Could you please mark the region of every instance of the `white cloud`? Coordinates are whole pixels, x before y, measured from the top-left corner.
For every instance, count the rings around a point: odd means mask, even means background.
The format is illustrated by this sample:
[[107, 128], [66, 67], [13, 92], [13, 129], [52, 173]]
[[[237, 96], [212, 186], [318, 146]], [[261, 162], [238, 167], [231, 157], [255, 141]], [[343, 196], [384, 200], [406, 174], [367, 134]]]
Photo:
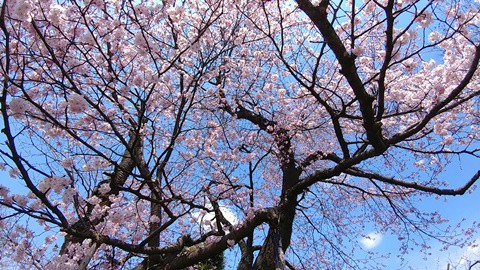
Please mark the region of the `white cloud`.
[[[216, 227], [215, 215], [214, 211], [208, 211], [210, 212], [203, 211], [199, 211], [194, 213], [193, 212], [192, 216], [204, 230], [210, 230]], [[220, 212], [221, 210], [222, 214], [225, 218], [227, 220], [233, 225], [237, 224], [238, 223], [238, 219], [232, 210], [230, 210], [227, 206], [220, 204], [219, 203]], [[209, 209], [213, 209], [212, 204], [208, 203], [204, 206]]]
[[381, 243], [382, 239], [382, 234], [374, 232], [371, 232], [361, 239], [360, 238], [360, 243], [367, 249], [372, 249], [376, 247]]
[[476, 241], [474, 243], [467, 247], [460, 259], [459, 261], [459, 265], [465, 265], [470, 266], [470, 265], [478, 260], [480, 256], [480, 248], [479, 243], [480, 242]]
[[[446, 251], [443, 243], [435, 242], [430, 250], [431, 253], [427, 256], [420, 252], [412, 252], [405, 256], [406, 262], [415, 263], [414, 269], [436, 269], [445, 270], [447, 269], [466, 270], [480, 259], [480, 238], [478, 238], [470, 245], [463, 248], [456, 246], [449, 246]], [[477, 263], [471, 270], [480, 270], [480, 264]], [[410, 266], [414, 264], [406, 264]]]

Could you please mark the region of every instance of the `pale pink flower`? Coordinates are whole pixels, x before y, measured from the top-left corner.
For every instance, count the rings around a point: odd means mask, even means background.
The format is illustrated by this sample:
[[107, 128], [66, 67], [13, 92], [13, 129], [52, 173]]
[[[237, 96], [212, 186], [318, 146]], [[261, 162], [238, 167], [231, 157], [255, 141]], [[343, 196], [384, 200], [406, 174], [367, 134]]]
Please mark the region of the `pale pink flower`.
[[86, 201], [90, 204], [95, 205], [100, 203], [101, 201], [101, 199], [96, 196], [92, 196], [86, 199]]
[[88, 107], [88, 102], [80, 95], [75, 93], [71, 95], [70, 94], [68, 102], [69, 108], [72, 113], [78, 113], [85, 112]]
[[434, 88], [435, 91], [437, 95], [442, 95], [445, 91], [445, 86], [444, 88], [443, 84], [439, 83], [436, 83], [433, 88]]
[[266, 91], [268, 91], [272, 90], [274, 85], [271, 83], [266, 83], [264, 87], [265, 92]]
[[110, 221], [113, 223], [119, 224], [123, 222], [125, 218], [125, 217], [122, 213], [115, 211], [116, 212], [111, 212], [109, 216], [110, 217]]
[[9, 106], [13, 116], [16, 118], [18, 118], [24, 115], [29, 110], [30, 106], [30, 104], [25, 100], [21, 98], [14, 98], [10, 101]]
[[17, 205], [21, 207], [25, 207], [28, 203], [28, 200], [26, 196], [18, 195], [14, 195], [13, 198], [14, 202], [15, 201]]
[[38, 183], [37, 187], [39, 191], [43, 193], [48, 192], [46, 191], [50, 189], [50, 180], [51, 182], [50, 178], [44, 178], [43, 180]]
[[61, 165], [65, 168], [70, 168], [74, 167], [74, 161], [70, 158], [66, 158], [62, 160]]
[[417, 63], [414, 59], [410, 58], [410, 59], [405, 60], [403, 63], [405, 70], [405, 71], [410, 72], [414, 71], [417, 65]]
[[432, 32], [428, 35], [428, 40], [432, 43], [436, 42], [440, 40], [442, 36], [441, 35], [439, 32], [434, 31]]
[[141, 32], [139, 32], [135, 34], [134, 40], [134, 44], [140, 47], [142, 47], [146, 46], [146, 42]]
[[357, 47], [353, 48], [351, 52], [356, 56], [360, 56], [363, 55], [364, 51], [365, 52], [364, 48], [363, 48], [359, 46], [355, 46]]
[[443, 142], [444, 145], [450, 145], [454, 142], [454, 138], [450, 135], [448, 135], [444, 137]]
[[425, 168], [425, 162], [422, 158], [422, 160], [420, 160], [416, 162], [414, 162], [414, 165], [420, 168]]
[[160, 222], [160, 218], [158, 216], [154, 215], [153, 214], [150, 218], [150, 223], [158, 223]]
[[182, 13], [184, 9], [182, 6], [176, 6], [174, 7], [169, 7], [166, 11], [169, 16], [176, 17], [182, 14]]
[[63, 195], [62, 200], [66, 205], [73, 203], [74, 196], [77, 194], [76, 190], [73, 188], [68, 188], [64, 191]]
[[429, 26], [433, 21], [433, 17], [431, 13], [429, 12], [423, 12], [421, 15], [420, 13], [416, 19], [416, 20], [422, 28], [425, 28]]
[[47, 177], [40, 181], [37, 187], [41, 192], [45, 192], [50, 189], [52, 189], [55, 193], [60, 194], [63, 190], [70, 182], [70, 180], [64, 177], [54, 176], [50, 177]]
[[50, 11], [47, 17], [49, 20], [49, 22], [55, 25], [59, 25], [62, 19], [63, 21], [65, 13], [65, 8], [55, 3], [50, 6]]
[[204, 222], [205, 225], [207, 226], [211, 226], [211, 220], [206, 219]]
[[50, 244], [56, 241], [57, 237], [56, 235], [49, 235], [51, 236], [47, 236], [45, 239], [46, 244]]
[[9, 192], [9, 189], [7, 187], [1, 186], [0, 187], [0, 197], [7, 197]]
[[272, 82], [277, 82], [279, 78], [279, 75], [277, 74], [272, 74], [270, 78]]
[[9, 176], [12, 178], [16, 178], [21, 176], [21, 175], [20, 171], [16, 168], [13, 168], [9, 170]]
[[29, 21], [31, 18], [31, 13], [33, 9], [31, 2], [27, 0], [17, 0], [15, 4], [14, 3], [13, 13], [13, 17], [20, 20], [25, 21]]

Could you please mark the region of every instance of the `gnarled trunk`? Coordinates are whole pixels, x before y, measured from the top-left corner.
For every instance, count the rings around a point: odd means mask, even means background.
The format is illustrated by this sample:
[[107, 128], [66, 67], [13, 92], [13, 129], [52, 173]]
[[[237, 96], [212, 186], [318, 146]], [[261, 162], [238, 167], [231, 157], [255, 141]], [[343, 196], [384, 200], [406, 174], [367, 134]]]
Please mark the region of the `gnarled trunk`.
[[294, 185], [298, 180], [300, 173], [294, 166], [288, 167], [284, 167], [283, 186], [279, 211], [278, 212], [278, 219], [277, 223], [270, 223], [270, 227], [267, 236], [255, 261], [253, 268], [255, 270], [267, 269], [282, 270], [286, 268], [284, 254], [290, 244], [294, 219], [298, 203], [296, 195], [287, 196], [288, 189]]
[[264, 270], [268, 269], [277, 270], [285, 270], [286, 268], [284, 255], [284, 251], [282, 247], [282, 240], [280, 232], [278, 228], [271, 226], [268, 233], [267, 237], [262, 247], [253, 267], [254, 270]]

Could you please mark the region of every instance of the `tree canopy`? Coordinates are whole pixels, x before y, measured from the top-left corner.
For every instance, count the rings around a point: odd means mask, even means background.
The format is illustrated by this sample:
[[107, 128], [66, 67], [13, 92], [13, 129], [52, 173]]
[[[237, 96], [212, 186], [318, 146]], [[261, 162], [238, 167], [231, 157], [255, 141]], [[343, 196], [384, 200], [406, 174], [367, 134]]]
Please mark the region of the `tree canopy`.
[[418, 233], [453, 244], [465, 243], [474, 228], [468, 228], [466, 237], [451, 238], [454, 231], [439, 230], [437, 225], [445, 222], [434, 209], [429, 213], [416, 207], [418, 200], [431, 196], [463, 195], [480, 178], [480, 170], [468, 179], [442, 179], [437, 177], [455, 156], [479, 157], [480, 111], [480, 18], [478, 1], [430, 0], [297, 1], [225, 0], [164, 1], [138, 0], [3, 0], [0, 14], [1, 84], [1, 168], [13, 178], [0, 181], [0, 241], [8, 258], [24, 269], [181, 269], [193, 267], [230, 249], [238, 252], [237, 269], [371, 269], [372, 265], [354, 257], [364, 226], [373, 226], [378, 231], [397, 235], [404, 240], [400, 252], [405, 252], [410, 244], [425, 244], [409, 236]]

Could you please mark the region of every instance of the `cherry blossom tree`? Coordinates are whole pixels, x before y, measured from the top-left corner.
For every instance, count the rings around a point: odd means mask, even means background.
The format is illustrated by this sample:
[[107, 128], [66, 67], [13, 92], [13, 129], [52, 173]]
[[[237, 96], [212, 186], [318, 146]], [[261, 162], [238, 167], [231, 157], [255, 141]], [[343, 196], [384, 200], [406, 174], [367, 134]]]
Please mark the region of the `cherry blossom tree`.
[[2, 179], [0, 189], [2, 252], [21, 267], [47, 269], [185, 269], [230, 249], [239, 254], [234, 264], [240, 269], [353, 269], [373, 266], [355, 256], [364, 226], [373, 226], [378, 232], [396, 234], [403, 240], [402, 253], [411, 245], [429, 246], [415, 235], [434, 237], [449, 245], [466, 243], [475, 230], [468, 227], [462, 237], [452, 237], [458, 230], [439, 230], [437, 225], [447, 222], [434, 211], [425, 212], [416, 207], [419, 200], [431, 196], [461, 195], [470, 190], [480, 176], [480, 171], [468, 179], [441, 179], [438, 175], [455, 156], [479, 156], [480, 120], [480, 76], [478, 65], [480, 56], [479, 1], [429, 0], [270, 1], [214, 0], [175, 1], [121, 0], [3, 0], [0, 15], [2, 145], [1, 167], [12, 179]]

